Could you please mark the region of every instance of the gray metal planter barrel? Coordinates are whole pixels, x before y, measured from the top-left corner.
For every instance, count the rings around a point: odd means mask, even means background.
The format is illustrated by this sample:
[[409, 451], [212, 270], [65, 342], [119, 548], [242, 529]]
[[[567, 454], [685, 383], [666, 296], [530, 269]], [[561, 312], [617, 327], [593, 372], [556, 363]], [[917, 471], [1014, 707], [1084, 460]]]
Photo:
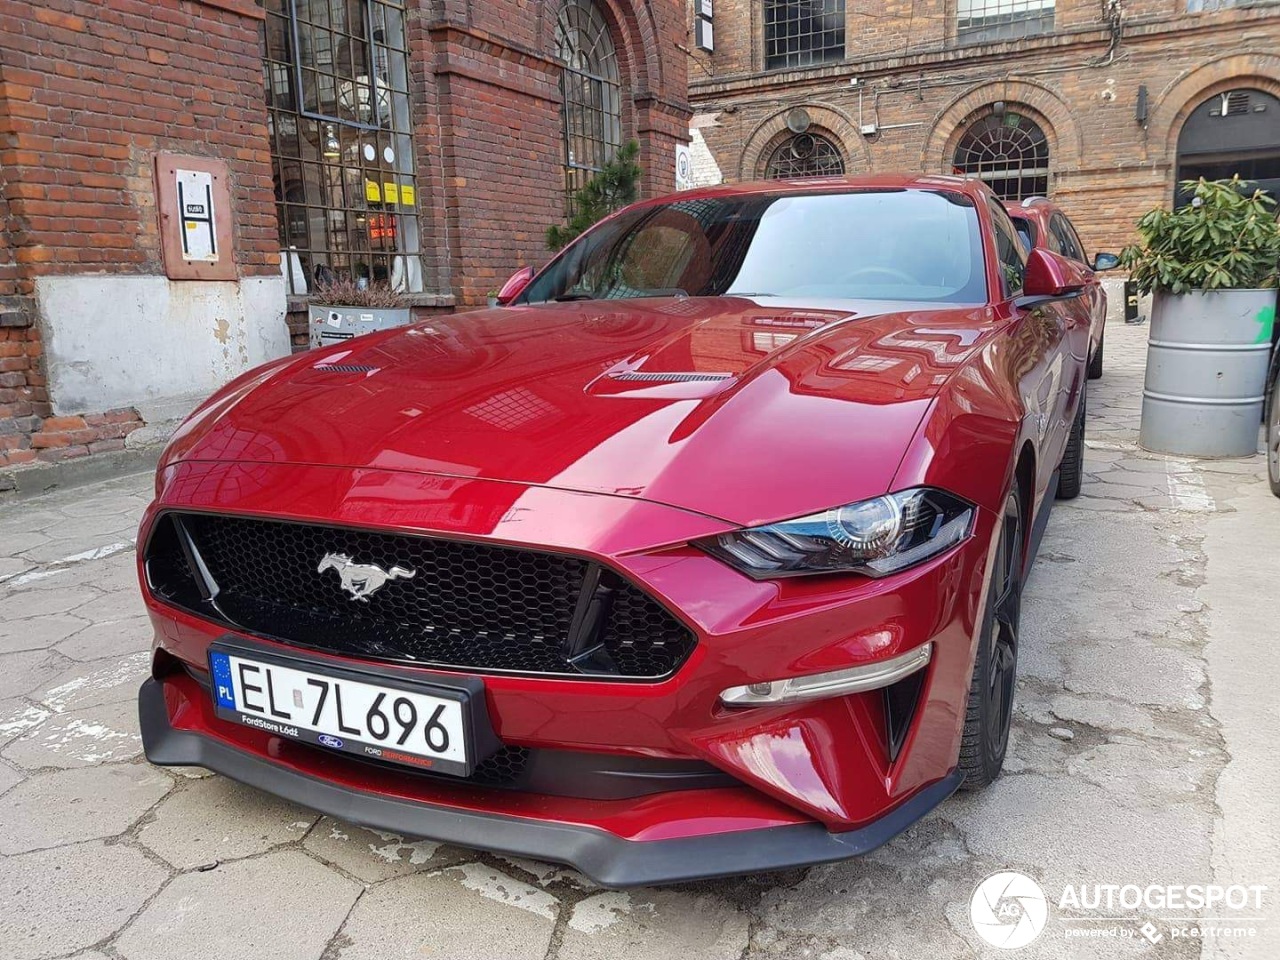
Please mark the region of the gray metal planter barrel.
[[1274, 289], [1198, 292], [1176, 295], [1158, 292], [1153, 299], [1139, 444], [1150, 451], [1204, 457], [1248, 456], [1256, 452], [1277, 293]]
[[411, 308], [373, 308], [350, 306], [332, 306], [311, 304], [309, 308], [309, 341], [311, 347], [328, 346], [364, 334], [410, 324], [411, 320]]

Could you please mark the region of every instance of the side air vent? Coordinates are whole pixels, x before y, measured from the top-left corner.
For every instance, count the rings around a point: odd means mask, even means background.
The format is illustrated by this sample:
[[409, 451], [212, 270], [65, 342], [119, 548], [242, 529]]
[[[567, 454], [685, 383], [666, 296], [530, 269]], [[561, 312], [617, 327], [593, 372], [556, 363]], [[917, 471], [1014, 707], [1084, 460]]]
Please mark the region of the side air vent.
[[709, 382], [720, 381], [733, 378], [733, 374], [727, 373], [667, 372], [651, 372], [625, 371], [610, 375], [610, 379], [618, 381], [663, 383], [670, 382]]

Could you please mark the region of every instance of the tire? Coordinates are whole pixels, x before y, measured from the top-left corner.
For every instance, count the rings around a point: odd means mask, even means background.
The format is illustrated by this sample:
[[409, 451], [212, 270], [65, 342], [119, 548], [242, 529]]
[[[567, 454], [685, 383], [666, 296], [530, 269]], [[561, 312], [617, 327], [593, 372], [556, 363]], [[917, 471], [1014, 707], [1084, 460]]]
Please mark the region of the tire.
[[1100, 379], [1103, 375], [1103, 363], [1105, 339], [1105, 332], [1100, 337], [1096, 348], [1090, 360], [1087, 370], [1087, 377], [1091, 380], [1095, 380]]
[[1016, 677], [1024, 547], [1023, 509], [1016, 491], [1010, 493], [998, 531], [999, 541], [996, 551], [970, 687], [958, 763], [964, 777], [961, 789], [979, 790], [999, 777], [1007, 750]]
[[1275, 374], [1271, 386], [1266, 423], [1265, 437], [1269, 483], [1273, 494], [1280, 498], [1280, 362], [1274, 365]]
[[1083, 479], [1085, 427], [1086, 418], [1087, 394], [1082, 385], [1082, 391], [1076, 414], [1059, 469], [1059, 475], [1056, 495], [1058, 499], [1068, 500], [1077, 497], [1081, 491]]

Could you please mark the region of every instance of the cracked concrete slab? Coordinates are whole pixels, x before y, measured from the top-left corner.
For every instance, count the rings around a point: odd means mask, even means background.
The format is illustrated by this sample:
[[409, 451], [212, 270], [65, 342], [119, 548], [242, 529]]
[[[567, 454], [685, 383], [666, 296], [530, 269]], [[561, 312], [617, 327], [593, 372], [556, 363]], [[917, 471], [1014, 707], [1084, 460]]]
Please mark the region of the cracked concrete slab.
[[381, 831], [374, 831], [324, 816], [319, 820], [306, 836], [302, 846], [311, 854], [370, 884], [414, 873], [438, 869], [472, 859], [473, 853], [430, 841], [411, 841], [397, 835]]
[[283, 850], [250, 860], [237, 861], [208, 870], [182, 874], [173, 879], [116, 940], [115, 949], [124, 960], [189, 960], [193, 957], [266, 958], [273, 960], [314, 960], [322, 954], [360, 894], [361, 887], [296, 850]]
[[146, 764], [114, 764], [35, 774], [0, 797], [0, 854], [7, 856], [28, 851], [117, 836], [125, 831], [172, 788], [173, 782], [168, 775]]
[[122, 844], [110, 845], [98, 841], [0, 858], [0, 938], [7, 960], [44, 960], [94, 945], [118, 931], [167, 878], [167, 872], [138, 851]]
[[[367, 891], [356, 905], [336, 941], [335, 955], [345, 960], [406, 960], [423, 957], [469, 957], [508, 960], [540, 960], [547, 956], [559, 908], [553, 896], [487, 868], [474, 864], [443, 872], [411, 875], [390, 880]], [[403, 909], [408, 902], [417, 905], [413, 912]]]
[[318, 818], [316, 814], [277, 798], [225, 778], [213, 777], [188, 783], [158, 804], [137, 834], [138, 841], [176, 868], [182, 870], [248, 857], [302, 839]]
[[716, 897], [663, 890], [607, 891], [595, 894], [573, 905], [558, 955], [561, 960], [613, 960], [622, 956], [632, 960], [665, 960], [676, 956], [686, 960], [739, 960], [749, 943], [750, 927], [748, 915], [737, 907]]
[[62, 713], [52, 713], [43, 721], [11, 742], [0, 751], [0, 755], [15, 765], [31, 770], [47, 767], [66, 768], [91, 766], [129, 760], [141, 755], [142, 745], [138, 729], [136, 705], [131, 701], [120, 701]]

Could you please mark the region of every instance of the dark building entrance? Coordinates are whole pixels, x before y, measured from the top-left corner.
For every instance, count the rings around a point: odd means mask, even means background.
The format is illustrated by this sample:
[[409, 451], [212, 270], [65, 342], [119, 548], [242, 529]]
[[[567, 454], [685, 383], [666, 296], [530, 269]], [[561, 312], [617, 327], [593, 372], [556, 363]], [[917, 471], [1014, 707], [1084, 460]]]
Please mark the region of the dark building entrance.
[[[1178, 140], [1177, 181], [1198, 179], [1226, 179], [1236, 174], [1256, 183], [1274, 197], [1280, 197], [1280, 99], [1256, 89], [1238, 89], [1211, 97], [1197, 107], [1187, 119]], [[1188, 198], [1176, 195], [1175, 207], [1188, 202]]]

